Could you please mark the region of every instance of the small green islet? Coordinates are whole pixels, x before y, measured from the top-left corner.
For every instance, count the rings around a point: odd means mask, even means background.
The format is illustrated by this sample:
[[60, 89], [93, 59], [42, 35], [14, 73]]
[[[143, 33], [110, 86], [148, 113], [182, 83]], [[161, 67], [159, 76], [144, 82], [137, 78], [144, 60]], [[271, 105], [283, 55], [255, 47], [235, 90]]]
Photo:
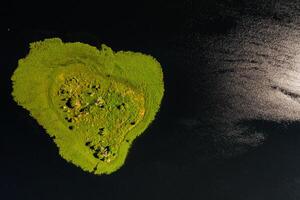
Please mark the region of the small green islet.
[[30, 50], [27, 56], [19, 60], [18, 65], [12, 77], [13, 85], [13, 90], [12, 94], [15, 101], [29, 112], [53, 139], [59, 149], [60, 155], [66, 160], [80, 167], [84, 170], [96, 174], [109, 174], [115, 171], [123, 165], [130, 146], [134, 139], [142, 133], [154, 119], [159, 109], [164, 92], [162, 68], [158, 61], [151, 56], [129, 51], [115, 51], [103, 44], [100, 49], [80, 42], [65, 43], [57, 37], [36, 42], [30, 44]]

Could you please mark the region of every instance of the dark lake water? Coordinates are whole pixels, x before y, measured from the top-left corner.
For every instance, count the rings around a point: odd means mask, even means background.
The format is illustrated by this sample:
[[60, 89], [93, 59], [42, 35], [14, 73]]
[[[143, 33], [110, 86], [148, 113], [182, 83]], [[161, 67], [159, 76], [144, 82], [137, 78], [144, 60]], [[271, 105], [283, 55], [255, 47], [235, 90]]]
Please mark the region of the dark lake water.
[[[221, 111], [215, 106], [201, 106], [213, 102], [226, 106], [223, 100], [215, 97], [213, 91], [216, 85], [223, 82], [207, 75], [211, 57], [214, 51], [206, 52], [206, 48], [220, 38], [227, 37], [230, 31], [235, 30], [240, 20], [255, 18], [273, 20], [281, 24], [294, 23], [291, 19], [300, 16], [299, 3], [294, 0], [290, 5], [280, 1], [255, 1], [250, 3], [245, 1], [212, 1], [152, 2], [145, 3], [122, 3], [117, 6], [112, 3], [95, 5], [81, 4], [62, 6], [33, 7], [23, 4], [10, 4], [2, 13], [2, 33], [0, 62], [1, 116], [0, 153], [2, 161], [0, 165], [0, 199], [143, 199], [208, 199], [217, 200], [221, 199], [240, 200], [296, 200], [300, 198], [300, 123], [296, 120], [286, 123], [265, 119], [255, 119], [246, 125], [253, 131], [267, 135], [263, 143], [252, 146], [235, 146], [226, 140], [218, 140], [219, 136], [211, 136], [209, 132], [220, 125], [210, 117]], [[143, 135], [135, 140], [123, 168], [110, 175], [96, 176], [85, 172], [62, 159], [58, 154], [58, 149], [42, 128], [28, 113], [14, 102], [10, 94], [12, 90], [10, 78], [17, 65], [18, 59], [27, 55], [28, 43], [50, 37], [59, 37], [66, 41], [78, 41], [97, 46], [104, 43], [116, 50], [126, 50], [142, 52], [154, 56], [162, 64], [165, 83], [165, 94], [160, 111], [156, 118]], [[202, 120], [213, 121], [203, 125]]]

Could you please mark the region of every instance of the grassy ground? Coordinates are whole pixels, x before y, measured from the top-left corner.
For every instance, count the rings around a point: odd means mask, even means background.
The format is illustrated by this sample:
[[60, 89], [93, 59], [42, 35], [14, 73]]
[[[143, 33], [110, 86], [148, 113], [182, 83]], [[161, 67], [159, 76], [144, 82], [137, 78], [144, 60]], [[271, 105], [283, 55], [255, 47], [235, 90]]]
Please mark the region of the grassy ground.
[[45, 128], [47, 133], [52, 137], [59, 148], [62, 157], [85, 170], [96, 174], [111, 173], [123, 165], [132, 141], [143, 132], [154, 118], [159, 108], [164, 91], [162, 70], [160, 65], [153, 57], [139, 53], [129, 52], [114, 52], [108, 47], [104, 45], [100, 49], [81, 43], [63, 43], [58, 37], [30, 44], [30, 51], [26, 58], [19, 60], [19, 64], [12, 77], [13, 85], [13, 96], [15, 101], [30, 112], [33, 117]]

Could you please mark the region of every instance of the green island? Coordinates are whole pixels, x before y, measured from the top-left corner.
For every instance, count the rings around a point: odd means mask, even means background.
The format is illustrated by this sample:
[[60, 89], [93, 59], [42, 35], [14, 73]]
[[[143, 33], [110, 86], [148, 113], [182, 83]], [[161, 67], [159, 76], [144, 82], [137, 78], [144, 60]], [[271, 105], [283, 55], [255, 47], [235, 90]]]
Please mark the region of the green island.
[[27, 56], [19, 60], [17, 68], [12, 76], [13, 88], [12, 96], [17, 103], [28, 111], [46, 131], [58, 146], [60, 155], [66, 160], [80, 167], [84, 170], [96, 174], [109, 174], [120, 168], [124, 163], [129, 149], [134, 139], [142, 133], [154, 119], [159, 109], [164, 91], [162, 69], [158, 61], [149, 55], [128, 51], [115, 51], [103, 44], [100, 49], [80, 42], [64, 43], [58, 37], [35, 42], [30, 44], [30, 50]]

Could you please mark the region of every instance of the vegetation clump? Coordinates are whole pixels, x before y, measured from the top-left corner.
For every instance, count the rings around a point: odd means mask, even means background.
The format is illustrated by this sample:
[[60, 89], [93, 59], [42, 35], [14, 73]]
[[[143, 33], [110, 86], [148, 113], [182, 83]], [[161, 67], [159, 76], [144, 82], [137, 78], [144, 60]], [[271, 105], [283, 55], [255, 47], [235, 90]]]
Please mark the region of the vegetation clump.
[[124, 162], [130, 146], [134, 139], [143, 132], [154, 118], [159, 108], [164, 91], [162, 70], [160, 64], [151, 56], [128, 51], [114, 52], [104, 44], [100, 50], [89, 45], [78, 42], [74, 43], [64, 43], [58, 38], [52, 38], [30, 44], [30, 53], [24, 58], [19, 60], [18, 66], [12, 77], [13, 85], [13, 96], [15, 101], [30, 112], [33, 117], [45, 128], [47, 133], [52, 137], [59, 148], [60, 156], [87, 171], [97, 174], [108, 174], [117, 170]]

